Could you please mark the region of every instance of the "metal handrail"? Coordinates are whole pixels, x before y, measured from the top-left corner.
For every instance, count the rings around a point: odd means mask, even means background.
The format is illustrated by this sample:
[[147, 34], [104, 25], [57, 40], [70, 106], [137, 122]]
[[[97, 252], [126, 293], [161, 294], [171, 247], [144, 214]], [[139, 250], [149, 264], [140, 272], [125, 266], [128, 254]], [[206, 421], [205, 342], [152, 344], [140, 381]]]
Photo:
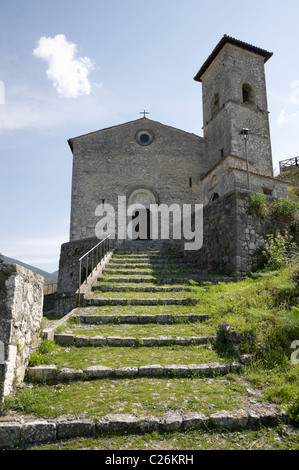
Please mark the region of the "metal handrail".
[[[88, 272], [89, 266], [89, 256], [91, 253], [91, 274], [94, 269], [98, 270], [98, 265], [102, 263], [102, 261], [106, 255], [110, 250], [110, 239], [111, 235], [108, 235], [96, 245], [82, 256], [79, 260], [79, 287], [78, 292], [79, 304], [80, 306], [80, 291], [81, 285], [85, 282], [87, 285], [87, 280], [89, 276]], [[82, 283], [82, 262], [86, 257], [86, 263], [85, 268], [86, 270], [85, 275], [85, 279]], [[94, 263], [94, 253], [96, 250], [96, 263]]]
[[286, 171], [291, 168], [295, 166], [299, 166], [299, 157], [292, 157], [294, 158], [287, 159], [279, 162], [280, 168], [280, 172], [282, 172]]

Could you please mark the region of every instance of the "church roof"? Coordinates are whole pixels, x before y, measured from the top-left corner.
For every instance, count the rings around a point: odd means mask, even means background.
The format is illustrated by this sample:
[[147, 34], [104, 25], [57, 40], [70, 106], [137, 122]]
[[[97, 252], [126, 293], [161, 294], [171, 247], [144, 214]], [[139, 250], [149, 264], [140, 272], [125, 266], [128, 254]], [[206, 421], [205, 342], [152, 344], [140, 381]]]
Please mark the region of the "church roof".
[[225, 45], [225, 44], [229, 43], [257, 54], [264, 57], [264, 63], [272, 57], [273, 53], [239, 40], [238, 40], [227, 35], [224, 35], [223, 37], [214, 49], [210, 55], [204, 63], [194, 78], [195, 82], [196, 81], [202, 82], [201, 81], [202, 76], [213, 61]]
[[152, 120], [145, 117], [142, 117], [142, 118], [135, 120], [123, 123], [105, 128], [85, 134], [69, 139], [68, 138], [68, 143], [71, 150], [73, 153], [73, 146], [74, 140], [79, 139], [83, 137], [94, 135], [108, 130], [114, 129], [125, 126], [129, 124], [137, 123], [142, 121], [144, 122], [148, 122], [179, 132], [192, 136], [201, 140], [204, 140], [204, 138], [196, 134], [192, 133], [167, 125], [161, 123], [157, 121]]

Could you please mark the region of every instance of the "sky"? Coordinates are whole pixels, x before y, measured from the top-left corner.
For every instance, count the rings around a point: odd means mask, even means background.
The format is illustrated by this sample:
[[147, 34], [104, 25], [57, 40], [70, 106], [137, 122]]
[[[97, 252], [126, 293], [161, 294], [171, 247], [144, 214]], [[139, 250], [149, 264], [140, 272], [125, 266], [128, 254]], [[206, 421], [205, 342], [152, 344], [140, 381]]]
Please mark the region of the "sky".
[[299, 0], [253, 0], [249, 3], [231, 0], [100, 0], [0, 0], [0, 253], [50, 272], [57, 271], [61, 244], [69, 241], [72, 165], [72, 156], [67, 140], [73, 137], [141, 118], [143, 109], [149, 112], [147, 118], [202, 136], [202, 85], [192, 79], [224, 34], [273, 52], [273, 57], [265, 64], [274, 171], [278, 173], [279, 161], [299, 155], [299, 62], [298, 58], [299, 30]]

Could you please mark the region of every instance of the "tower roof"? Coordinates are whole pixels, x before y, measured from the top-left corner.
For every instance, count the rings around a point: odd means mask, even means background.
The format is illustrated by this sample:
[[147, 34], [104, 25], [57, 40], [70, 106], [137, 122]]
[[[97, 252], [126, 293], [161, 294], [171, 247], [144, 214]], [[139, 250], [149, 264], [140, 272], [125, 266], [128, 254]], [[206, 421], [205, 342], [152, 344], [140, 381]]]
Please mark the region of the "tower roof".
[[229, 43], [264, 57], [264, 63], [272, 57], [273, 53], [260, 48], [241, 41], [231, 37], [227, 35], [224, 35], [200, 69], [194, 78], [195, 81], [201, 82], [202, 75], [203, 75], [209, 66], [213, 61], [225, 45], [225, 44]]

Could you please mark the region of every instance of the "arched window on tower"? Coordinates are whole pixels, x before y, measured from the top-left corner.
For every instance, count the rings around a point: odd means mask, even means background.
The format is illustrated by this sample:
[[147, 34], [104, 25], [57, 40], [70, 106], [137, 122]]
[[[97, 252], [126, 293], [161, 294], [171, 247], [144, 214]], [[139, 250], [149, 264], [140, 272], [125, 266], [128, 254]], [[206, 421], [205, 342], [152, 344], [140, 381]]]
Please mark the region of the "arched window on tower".
[[253, 88], [248, 84], [243, 84], [242, 89], [242, 93], [243, 103], [246, 104], [253, 105], [254, 103], [254, 97]]
[[217, 93], [213, 96], [212, 103], [212, 116], [214, 116], [219, 109], [219, 94]]

